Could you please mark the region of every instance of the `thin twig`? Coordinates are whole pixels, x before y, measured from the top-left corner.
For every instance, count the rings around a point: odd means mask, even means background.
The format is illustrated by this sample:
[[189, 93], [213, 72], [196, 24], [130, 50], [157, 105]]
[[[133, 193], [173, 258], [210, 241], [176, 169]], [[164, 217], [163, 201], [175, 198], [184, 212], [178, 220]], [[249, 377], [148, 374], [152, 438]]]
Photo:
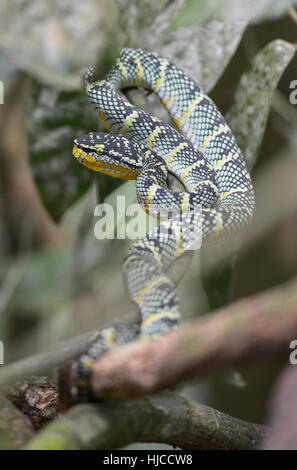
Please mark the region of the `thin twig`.
[[26, 128], [26, 120], [27, 106], [30, 90], [30, 78], [23, 73], [18, 76], [7, 102], [1, 106], [0, 115], [0, 164], [2, 183], [2, 190], [5, 203], [6, 216], [12, 237], [16, 238], [18, 243], [23, 250], [25, 237], [27, 245], [31, 245], [31, 235], [39, 246], [46, 246], [63, 242], [65, 234], [52, 219], [42, 203], [36, 186], [28, 160], [28, 146]]

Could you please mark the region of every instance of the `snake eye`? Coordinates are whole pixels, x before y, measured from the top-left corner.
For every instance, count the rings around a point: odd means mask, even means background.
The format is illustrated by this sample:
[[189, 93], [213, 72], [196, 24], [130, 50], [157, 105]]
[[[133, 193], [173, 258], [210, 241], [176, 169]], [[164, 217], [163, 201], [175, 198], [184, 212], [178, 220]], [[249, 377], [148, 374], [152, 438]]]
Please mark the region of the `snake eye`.
[[104, 149], [104, 145], [102, 144], [97, 144], [95, 145], [96, 153], [100, 155], [103, 154]]

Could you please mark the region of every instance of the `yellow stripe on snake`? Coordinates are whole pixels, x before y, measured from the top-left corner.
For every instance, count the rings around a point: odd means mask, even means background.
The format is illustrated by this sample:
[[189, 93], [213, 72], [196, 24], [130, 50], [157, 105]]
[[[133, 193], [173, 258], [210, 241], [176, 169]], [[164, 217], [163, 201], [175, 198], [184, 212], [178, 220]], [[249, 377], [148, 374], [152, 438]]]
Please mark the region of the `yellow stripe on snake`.
[[[130, 297], [141, 312], [141, 326], [118, 326], [105, 329], [93, 337], [86, 352], [79, 359], [77, 365], [79, 399], [86, 397], [89, 378], [94, 360], [115, 344], [123, 344], [138, 338], [164, 334], [176, 327], [180, 316], [180, 306], [174, 286], [166, 275], [166, 270], [189, 246], [189, 241], [196, 227], [201, 227], [203, 242], [216, 239], [221, 240], [243, 228], [251, 219], [254, 208], [254, 192], [244, 159], [232, 134], [224, 119], [212, 101], [193, 80], [175, 65], [153, 53], [138, 49], [123, 49], [114, 67], [103, 80], [93, 82], [94, 68], [90, 67], [87, 72], [85, 82], [88, 96], [109, 133], [90, 133], [75, 140], [73, 154], [79, 162], [90, 169], [124, 179], [136, 179], [136, 189], [138, 200], [146, 212], [155, 216], [160, 212], [163, 220], [158, 226], [130, 248], [123, 265], [124, 278]], [[170, 115], [179, 131], [131, 104], [116, 91], [127, 87], [139, 87], [155, 92]], [[166, 188], [166, 179], [169, 172], [176, 176], [185, 188], [185, 192], [176, 192]], [[165, 211], [176, 214], [164, 221]]]

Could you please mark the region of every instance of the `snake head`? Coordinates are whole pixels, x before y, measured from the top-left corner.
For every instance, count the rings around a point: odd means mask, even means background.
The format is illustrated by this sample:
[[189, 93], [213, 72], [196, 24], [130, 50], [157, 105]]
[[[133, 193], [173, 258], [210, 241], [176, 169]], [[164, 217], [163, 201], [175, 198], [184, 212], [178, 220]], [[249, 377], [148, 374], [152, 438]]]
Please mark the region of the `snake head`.
[[100, 133], [92, 133], [92, 132], [74, 140], [73, 155], [79, 163], [94, 171], [100, 172], [115, 177], [125, 179], [136, 179], [142, 168], [138, 151], [127, 139], [120, 135], [116, 135]]

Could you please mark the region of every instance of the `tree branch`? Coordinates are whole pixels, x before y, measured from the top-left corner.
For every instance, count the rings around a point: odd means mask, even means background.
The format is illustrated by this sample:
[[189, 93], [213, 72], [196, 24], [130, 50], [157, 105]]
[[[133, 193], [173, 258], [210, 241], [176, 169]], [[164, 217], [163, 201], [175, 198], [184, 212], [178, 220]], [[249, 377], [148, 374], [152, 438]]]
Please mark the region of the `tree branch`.
[[297, 426], [297, 417], [296, 413], [297, 405], [297, 399], [296, 395], [297, 385], [297, 366], [289, 365], [282, 373], [278, 379], [276, 384], [273, 390], [268, 409], [268, 421], [271, 426], [267, 431], [262, 448], [265, 450], [297, 450], [297, 436], [296, 432]]
[[27, 418], [18, 410], [14, 406], [8, 399], [1, 395], [0, 396], [0, 450], [14, 450], [23, 447], [26, 442], [32, 437], [34, 433], [33, 428], [28, 418]]
[[28, 145], [26, 133], [26, 120], [27, 104], [30, 88], [30, 78], [21, 72], [17, 78], [9, 96], [8, 103], [1, 105], [0, 120], [0, 150], [0, 170], [5, 202], [6, 218], [9, 224], [11, 234], [20, 244], [20, 232], [24, 239], [24, 230], [34, 237], [34, 241], [40, 246], [46, 246], [63, 242], [65, 235], [58, 225], [53, 221], [43, 205], [36, 186], [28, 160]]
[[185, 449], [252, 449], [258, 445], [262, 436], [263, 427], [242, 421], [203, 405], [195, 403], [183, 397], [170, 393], [162, 393], [157, 395], [143, 397], [133, 400], [108, 400], [103, 403], [93, 404], [81, 404], [73, 407], [59, 419], [50, 424], [36, 435], [27, 445], [25, 449], [114, 449], [136, 442], [154, 442], [165, 443]]
[[183, 326], [179, 331], [170, 333], [161, 338], [148, 341], [144, 343], [135, 343], [109, 351], [95, 363], [91, 379], [91, 384], [94, 396], [98, 398], [107, 397], [131, 397], [149, 393], [173, 386], [182, 380], [205, 374], [229, 365], [234, 365], [269, 356], [284, 350], [289, 352], [289, 344], [297, 330], [297, 278], [282, 286], [234, 303], [215, 314], [209, 315]]
[[5, 395], [20, 412], [30, 420], [35, 429], [39, 429], [47, 424], [57, 416], [58, 401], [57, 398], [57, 385], [46, 377], [30, 377], [25, 381], [20, 381], [16, 383], [14, 387], [7, 387], [4, 391]]

